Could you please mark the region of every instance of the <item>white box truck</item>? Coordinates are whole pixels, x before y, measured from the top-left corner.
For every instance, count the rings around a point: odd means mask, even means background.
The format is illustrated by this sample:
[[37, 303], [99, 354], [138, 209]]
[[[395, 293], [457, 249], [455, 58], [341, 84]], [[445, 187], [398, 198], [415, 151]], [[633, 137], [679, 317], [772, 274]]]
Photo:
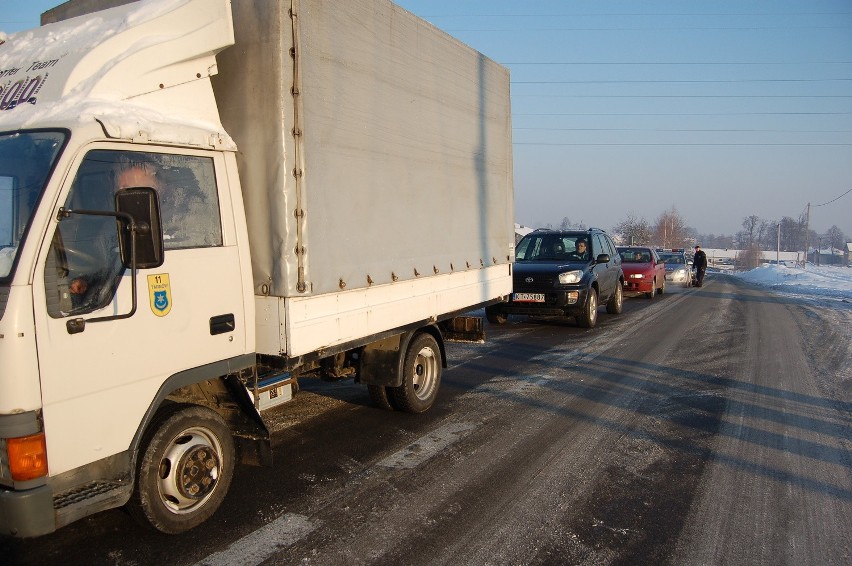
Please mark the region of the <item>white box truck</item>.
[[236, 463], [265, 464], [271, 457], [263, 410], [290, 399], [300, 377], [352, 378], [368, 387], [372, 399], [383, 408], [421, 413], [432, 405], [445, 367], [445, 339], [481, 339], [481, 319], [460, 316], [510, 294], [514, 242], [509, 78], [507, 70], [387, 0], [140, 0], [72, 0], [44, 14], [40, 28], [0, 37], [0, 405], [0, 534], [22, 537], [39, 536], [100, 510], [124, 506], [140, 520], [167, 534], [185, 531], [208, 519], [224, 498]]

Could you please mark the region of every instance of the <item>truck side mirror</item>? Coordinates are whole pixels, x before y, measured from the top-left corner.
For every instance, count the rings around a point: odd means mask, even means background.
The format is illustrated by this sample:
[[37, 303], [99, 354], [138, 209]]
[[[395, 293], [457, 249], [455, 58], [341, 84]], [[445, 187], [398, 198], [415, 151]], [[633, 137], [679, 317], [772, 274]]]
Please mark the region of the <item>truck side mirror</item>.
[[[132, 217], [135, 227], [135, 268], [140, 269], [149, 269], [161, 266], [164, 261], [163, 235], [161, 222], [158, 193], [153, 188], [143, 187], [134, 187], [117, 191], [115, 198], [117, 212]], [[132, 267], [131, 240], [134, 236], [128, 224], [122, 223], [119, 241], [121, 260], [126, 267]]]

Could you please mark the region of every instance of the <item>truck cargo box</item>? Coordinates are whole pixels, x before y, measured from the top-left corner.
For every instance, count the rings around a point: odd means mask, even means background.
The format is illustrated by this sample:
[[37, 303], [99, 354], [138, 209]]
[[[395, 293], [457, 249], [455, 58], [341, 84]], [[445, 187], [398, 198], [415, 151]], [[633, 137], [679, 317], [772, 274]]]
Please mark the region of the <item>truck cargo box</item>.
[[240, 147], [238, 158], [251, 239], [255, 285], [259, 293], [286, 297], [337, 292], [508, 263], [513, 256], [512, 179], [509, 71], [387, 0], [299, 0], [292, 2], [268, 1], [232, 3], [236, 45], [218, 55], [219, 75], [212, 79], [223, 125]]

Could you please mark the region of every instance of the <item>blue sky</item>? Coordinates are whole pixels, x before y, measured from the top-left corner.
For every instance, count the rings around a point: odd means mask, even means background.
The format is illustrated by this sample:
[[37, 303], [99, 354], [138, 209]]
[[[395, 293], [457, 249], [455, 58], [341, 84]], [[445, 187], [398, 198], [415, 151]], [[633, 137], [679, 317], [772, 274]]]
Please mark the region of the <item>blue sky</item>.
[[[752, 214], [766, 220], [800, 216], [811, 203], [811, 228], [821, 233], [835, 224], [852, 239], [852, 192], [837, 199], [852, 188], [852, 0], [719, 0], [715, 1], [597, 0], [396, 0], [399, 4], [511, 69], [512, 87], [516, 220], [524, 225], [558, 224], [562, 218], [608, 229], [631, 214], [653, 223], [662, 212], [673, 207], [701, 234], [730, 234], [740, 230], [743, 218]], [[0, 30], [10, 32], [36, 26], [41, 12], [59, 3], [55, 0], [0, 0]]]

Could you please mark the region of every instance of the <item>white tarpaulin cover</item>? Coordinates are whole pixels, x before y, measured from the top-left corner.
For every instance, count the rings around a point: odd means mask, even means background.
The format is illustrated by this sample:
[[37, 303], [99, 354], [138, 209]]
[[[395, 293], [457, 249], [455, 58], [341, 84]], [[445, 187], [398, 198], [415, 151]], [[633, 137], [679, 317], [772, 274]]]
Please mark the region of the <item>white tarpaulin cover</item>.
[[[220, 74], [212, 80], [224, 127], [236, 142], [248, 218], [256, 289], [266, 286], [272, 295], [288, 297], [335, 292], [480, 268], [510, 262], [514, 246], [509, 71], [387, 0], [302, 0], [292, 2], [234, 0], [233, 9], [236, 45], [218, 55]], [[299, 251], [303, 251], [304, 292], [299, 291]]]

